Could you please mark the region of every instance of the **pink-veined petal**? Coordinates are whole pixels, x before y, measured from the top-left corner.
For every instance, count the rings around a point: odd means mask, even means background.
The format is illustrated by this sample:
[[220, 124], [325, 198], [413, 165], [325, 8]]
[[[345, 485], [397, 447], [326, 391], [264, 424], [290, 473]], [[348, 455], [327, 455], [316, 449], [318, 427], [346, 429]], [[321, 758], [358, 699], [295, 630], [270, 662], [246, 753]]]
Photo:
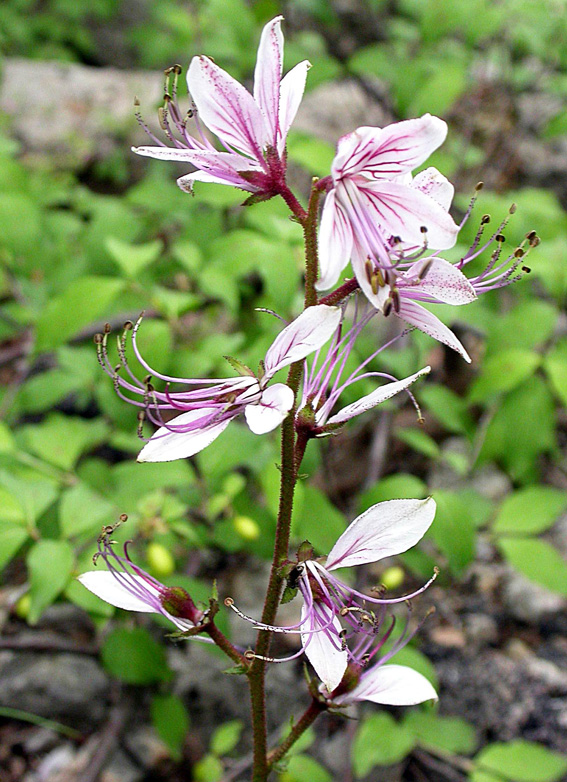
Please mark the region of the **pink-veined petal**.
[[322, 212], [318, 241], [318, 248], [320, 275], [316, 285], [317, 290], [326, 290], [335, 285], [341, 272], [349, 262], [353, 245], [353, 233], [351, 224], [336, 196], [337, 190], [333, 189], [327, 194]]
[[308, 308], [280, 332], [266, 353], [265, 362], [265, 375], [268, 380], [280, 369], [304, 358], [324, 345], [334, 333], [339, 324], [341, 317], [341, 308], [324, 305], [315, 305]]
[[254, 76], [254, 98], [264, 115], [270, 135], [272, 147], [276, 148], [278, 131], [280, 92], [280, 84], [283, 66], [283, 35], [281, 31], [281, 22], [284, 16], [278, 16], [264, 26], [259, 45]]
[[413, 325], [436, 340], [446, 345], [460, 354], [468, 363], [472, 363], [470, 357], [462, 344], [455, 335], [440, 319], [418, 303], [405, 297], [402, 288], [400, 306], [398, 314], [400, 318]]
[[269, 131], [262, 112], [248, 91], [239, 83], [207, 57], [201, 56], [192, 58], [187, 77], [188, 89], [196, 105], [200, 117], [207, 127], [220, 138], [223, 143], [249, 155], [262, 163], [263, 161], [262, 151], [271, 141]]
[[284, 419], [293, 406], [294, 398], [293, 391], [286, 384], [276, 383], [263, 391], [260, 402], [256, 404], [250, 404], [245, 407], [245, 416], [247, 424], [254, 434], [263, 434], [269, 432], [276, 428]]
[[333, 699], [335, 703], [344, 705], [363, 700], [385, 705], [406, 706], [418, 704], [428, 700], [437, 700], [438, 696], [431, 683], [421, 674], [409, 667], [393, 664], [391, 665], [378, 665], [363, 674], [359, 683], [352, 691]]
[[247, 182], [242, 178], [236, 175], [231, 179], [213, 175], [204, 171], [197, 171], [190, 174], [177, 178], [177, 184], [181, 190], [193, 195], [193, 186], [195, 182], [199, 182], [226, 185], [230, 185], [247, 192], [253, 193], [257, 191], [257, 187]]
[[373, 304], [375, 308], [381, 311], [387, 299], [390, 297], [391, 289], [390, 285], [379, 286], [375, 293], [368, 278], [366, 270], [366, 262], [368, 255], [356, 241], [353, 246], [352, 255], [352, 264], [353, 270], [362, 291], [369, 301]]
[[328, 557], [325, 567], [328, 570], [375, 562], [387, 557], [399, 554], [409, 549], [421, 539], [434, 519], [436, 506], [435, 502], [431, 497], [424, 500], [407, 499], [391, 500], [374, 505], [354, 520], [336, 542]]
[[192, 157], [195, 152], [204, 152], [204, 150], [196, 149], [181, 148], [162, 146], [139, 146], [130, 148], [135, 153], [143, 156], [166, 161], [170, 161], [180, 163], [192, 163]]
[[445, 140], [447, 133], [447, 125], [443, 120], [426, 113], [420, 118], [397, 122], [383, 128], [361, 127], [339, 140], [338, 151], [333, 167], [333, 176], [351, 176], [362, 173], [371, 177], [389, 179], [410, 171], [421, 165]]
[[[205, 448], [219, 436], [229, 423], [231, 419], [225, 420], [207, 427], [186, 432], [172, 432], [166, 427], [161, 427], [157, 431], [143, 448], [138, 457], [138, 462], [160, 462], [171, 461], [192, 456]], [[214, 408], [202, 408], [197, 410], [192, 410], [178, 416], [170, 422], [170, 426], [183, 426], [216, 411]]]
[[435, 167], [429, 167], [416, 175], [410, 185], [432, 198], [446, 210], [448, 211], [451, 205], [454, 193], [454, 187], [445, 176], [440, 173]]
[[[329, 692], [333, 691], [339, 684], [346, 670], [348, 662], [347, 651], [340, 648], [340, 641], [339, 634], [342, 628], [339, 620], [336, 616], [327, 631], [320, 628], [327, 625], [331, 616], [327, 607], [322, 604], [318, 604], [320, 619], [303, 606], [301, 613], [301, 622], [303, 622], [308, 614], [310, 618], [300, 627], [308, 632], [301, 633], [301, 641], [306, 655], [317, 674]], [[329, 637], [328, 632], [333, 632], [333, 641]]]
[[430, 367], [428, 366], [418, 372], [402, 380], [393, 382], [387, 383], [355, 402], [347, 406], [341, 410], [335, 415], [328, 419], [327, 423], [341, 423], [369, 410], [387, 400], [408, 387], [420, 377], [430, 372]]
[[412, 299], [412, 290], [418, 294], [423, 293], [436, 299], [441, 302], [453, 305], [461, 305], [470, 303], [477, 298], [474, 288], [464, 274], [452, 264], [441, 258], [434, 258], [417, 261], [400, 280], [400, 286], [404, 285], [403, 280], [406, 276], [410, 281], [412, 277], [418, 278], [421, 271], [427, 263], [429, 267], [424, 279], [414, 286], [408, 286], [404, 291], [405, 296]]
[[311, 67], [311, 63], [306, 60], [299, 63], [287, 73], [281, 82], [280, 87], [279, 126], [279, 137], [277, 143], [278, 153], [282, 154], [284, 150], [288, 131], [294, 120], [303, 96], [308, 71]]
[[[400, 237], [402, 241], [422, 246], [426, 237], [429, 248], [438, 249], [447, 249], [454, 246], [458, 232], [458, 227], [448, 212], [433, 199], [417, 189], [394, 182], [378, 180], [366, 182], [358, 187], [363, 200], [364, 208], [383, 229], [385, 233]], [[423, 228], [428, 229], [425, 238]]]
[[[77, 580], [91, 592], [106, 602], [121, 609], [140, 612], [157, 613], [155, 607], [129, 591], [110, 571], [89, 571], [78, 576]], [[140, 576], [129, 574], [124, 580], [140, 583], [140, 591], [155, 593], [155, 597], [159, 600], [159, 592], [152, 584]]]

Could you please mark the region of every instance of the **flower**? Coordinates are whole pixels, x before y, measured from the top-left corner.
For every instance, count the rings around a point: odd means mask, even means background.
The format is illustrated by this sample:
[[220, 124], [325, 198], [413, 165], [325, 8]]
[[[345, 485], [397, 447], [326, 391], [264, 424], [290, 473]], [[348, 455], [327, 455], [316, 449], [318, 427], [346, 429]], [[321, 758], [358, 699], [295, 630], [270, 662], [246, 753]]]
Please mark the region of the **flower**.
[[338, 687], [336, 693], [331, 694], [323, 690], [323, 696], [337, 706], [345, 706], [362, 701], [369, 701], [383, 705], [402, 706], [416, 705], [428, 700], [437, 700], [437, 694], [434, 688], [427, 678], [410, 667], [397, 664], [384, 665], [381, 659], [367, 671], [355, 672], [352, 678], [352, 688], [341, 693], [342, 685]]
[[[401, 333], [377, 349], [354, 370], [344, 377], [346, 367], [356, 341], [361, 332], [377, 313], [375, 309], [360, 304], [359, 298], [356, 297], [352, 327], [343, 334], [346, 306], [342, 306], [342, 317], [333, 340], [323, 361], [319, 363], [320, 351], [315, 352], [309, 368], [306, 361], [301, 401], [297, 415], [297, 425], [311, 429], [316, 436], [322, 436], [333, 431], [348, 420], [373, 408], [406, 389], [419, 378], [430, 372], [429, 365], [401, 381], [386, 372], [368, 371], [368, 364], [384, 350], [389, 347], [407, 332]], [[392, 381], [381, 386], [331, 415], [340, 397], [344, 391], [358, 381], [373, 377], [384, 378]], [[412, 394], [408, 392], [418, 412], [419, 408]]]
[[[114, 368], [108, 358], [106, 347], [108, 330], [96, 336], [99, 360], [104, 369], [113, 378], [116, 390], [120, 397], [141, 409], [141, 422], [145, 416], [160, 428], [149, 440], [138, 456], [138, 461], [169, 461], [194, 455], [214, 441], [235, 417], [243, 413], [250, 429], [256, 434], [266, 433], [277, 427], [294, 405], [294, 392], [282, 382], [269, 386], [269, 382], [278, 370], [303, 359], [310, 353], [321, 347], [334, 334], [341, 316], [340, 308], [318, 305], [307, 309], [280, 332], [268, 350], [257, 374], [237, 360], [227, 358], [241, 376], [225, 379], [187, 379], [168, 376], [152, 370], [143, 359], [137, 347], [136, 336], [140, 321], [133, 327], [129, 321], [119, 344], [120, 364]], [[142, 383], [131, 371], [125, 357], [126, 334], [131, 330], [134, 353], [141, 365], [151, 374]], [[168, 383], [164, 392], [156, 391], [152, 382], [152, 375]], [[173, 393], [169, 389], [169, 383], [180, 383], [192, 389]], [[164, 421], [163, 412], [181, 412], [171, 421]], [[142, 398], [132, 400], [124, 391]], [[120, 375], [120, 370], [126, 370], [126, 378]]]
[[[192, 58], [187, 77], [188, 89], [194, 103], [189, 115], [195, 118], [198, 139], [188, 134], [186, 125], [189, 117], [184, 118], [176, 102], [176, 79], [181, 71], [178, 65], [171, 70], [174, 76], [172, 95], [166, 90], [166, 103], [159, 120], [173, 146], [167, 147], [144, 126], [159, 146], [143, 146], [132, 149], [140, 155], [191, 164], [199, 170], [177, 180], [180, 188], [190, 192], [195, 181], [233, 185], [251, 193], [261, 194], [268, 197], [277, 193], [277, 187], [285, 175], [285, 148], [287, 135], [303, 96], [309, 61], [298, 63], [282, 80], [283, 54], [282, 16], [278, 16], [266, 24], [261, 35], [254, 77], [253, 96], [238, 82], [205, 55]], [[224, 150], [218, 151], [206, 136], [201, 123], [217, 136]], [[170, 122], [178, 133], [175, 137]]]
[[[425, 500], [390, 500], [373, 506], [353, 521], [337, 541], [328, 556], [324, 567], [313, 555], [313, 551], [308, 544], [302, 544], [296, 563], [290, 563], [288, 567], [288, 588], [299, 591], [303, 599], [300, 621], [295, 625], [281, 628], [265, 625], [241, 613], [230, 598], [224, 602], [240, 616], [253, 623], [256, 628], [286, 633], [300, 633], [302, 650], [288, 660], [305, 653], [329, 694], [339, 686], [350, 664], [362, 669], [388, 639], [394, 626], [388, 628], [373, 653], [369, 656], [368, 645], [375, 641], [386, 620], [386, 606], [407, 601], [424, 591], [432, 580], [412, 594], [390, 599], [366, 595], [340, 581], [332, 572], [336, 569], [370, 563], [404, 552], [418, 542], [432, 523], [435, 513], [435, 500], [429, 498]], [[388, 658], [411, 638], [405, 632]], [[362, 639], [350, 650], [347, 641], [362, 634]], [[367, 605], [376, 606], [376, 612]]]
[[182, 587], [166, 587], [132, 562], [128, 553], [128, 542], [124, 546], [124, 556], [119, 555], [114, 551], [111, 536], [120, 524], [126, 521], [126, 516], [122, 516], [117, 524], [105, 526], [98, 540], [98, 550], [93, 559], [94, 565], [101, 558], [105, 561], [108, 571], [89, 571], [78, 576], [78, 580], [91, 592], [106, 602], [121, 609], [139, 612], [161, 614], [174, 623], [180, 631], [186, 632], [194, 628], [204, 620], [206, 614], [197, 608], [188, 593]]

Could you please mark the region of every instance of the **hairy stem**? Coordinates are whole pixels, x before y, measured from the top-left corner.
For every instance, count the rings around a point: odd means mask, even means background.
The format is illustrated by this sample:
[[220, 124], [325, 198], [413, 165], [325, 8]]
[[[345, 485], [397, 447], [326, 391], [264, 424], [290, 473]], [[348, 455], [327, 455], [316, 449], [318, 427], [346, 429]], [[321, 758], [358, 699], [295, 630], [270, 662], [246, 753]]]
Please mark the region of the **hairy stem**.
[[350, 278], [338, 288], [326, 296], [320, 298], [318, 304], [334, 305], [338, 305], [352, 293], [358, 289], [359, 285], [356, 278]]
[[212, 621], [206, 627], [206, 632], [219, 648], [232, 660], [237, 664], [245, 665], [246, 661], [243, 655], [241, 654], [218, 628]]
[[295, 724], [286, 739], [280, 745], [269, 752], [268, 757], [268, 769], [271, 769], [274, 764], [284, 757], [289, 750], [322, 712], [326, 710], [326, 705], [319, 700], [313, 699], [310, 705], [301, 717]]

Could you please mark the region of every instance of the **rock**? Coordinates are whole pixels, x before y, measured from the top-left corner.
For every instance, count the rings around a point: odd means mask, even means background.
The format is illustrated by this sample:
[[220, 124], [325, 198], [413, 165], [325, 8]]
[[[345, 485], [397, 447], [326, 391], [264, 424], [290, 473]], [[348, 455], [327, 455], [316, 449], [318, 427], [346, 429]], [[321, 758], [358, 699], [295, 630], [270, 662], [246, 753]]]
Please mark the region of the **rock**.
[[109, 686], [108, 678], [95, 660], [88, 657], [66, 653], [60, 654], [38, 654], [30, 652], [2, 652], [0, 656], [0, 705], [7, 707], [16, 708], [56, 720], [79, 729], [89, 729], [104, 717]]
[[565, 598], [546, 589], [530, 581], [520, 574], [510, 569], [505, 576], [502, 595], [507, 610], [514, 618], [526, 622], [536, 624], [548, 615], [560, 611], [565, 608], [566, 603]]
[[127, 749], [138, 762], [144, 767], [148, 769], [152, 769], [162, 762], [170, 759], [170, 752], [164, 743], [157, 735], [154, 729], [148, 725], [142, 725], [142, 726], [126, 732], [124, 739]]
[[23, 782], [57, 782], [73, 762], [76, 756], [76, 751], [69, 742], [63, 745], [55, 748], [44, 757], [33, 772], [29, 772], [24, 778]]
[[498, 639], [498, 626], [493, 617], [483, 613], [469, 613], [464, 618], [464, 625], [467, 644], [472, 643], [479, 646], [496, 643]]

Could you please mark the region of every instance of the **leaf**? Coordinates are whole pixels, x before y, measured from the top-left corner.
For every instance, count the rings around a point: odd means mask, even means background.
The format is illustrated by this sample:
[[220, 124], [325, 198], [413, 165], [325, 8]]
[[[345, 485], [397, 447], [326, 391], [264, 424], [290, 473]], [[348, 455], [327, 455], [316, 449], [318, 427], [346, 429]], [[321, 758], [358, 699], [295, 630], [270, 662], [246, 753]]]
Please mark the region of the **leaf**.
[[308, 540], [319, 554], [325, 554], [329, 552], [340, 535], [346, 530], [346, 520], [342, 513], [333, 505], [322, 492], [311, 486], [305, 485], [303, 495], [303, 504], [292, 525], [292, 536], [298, 540]]
[[112, 236], [106, 238], [105, 246], [110, 255], [127, 277], [132, 279], [137, 277], [141, 271], [152, 263], [157, 260], [162, 250], [162, 242], [157, 239], [151, 242], [136, 245], [125, 242]]
[[563, 403], [567, 405], [567, 339], [562, 339], [550, 352], [544, 360], [544, 368], [549, 378], [553, 390]]
[[468, 412], [466, 401], [444, 386], [433, 384], [424, 384], [419, 391], [420, 402], [424, 403], [427, 408], [426, 414], [431, 413], [444, 427], [447, 431], [458, 434], [468, 434], [474, 427], [472, 419]]
[[290, 782], [333, 782], [332, 778], [328, 771], [318, 762], [314, 758], [301, 754], [291, 756], [286, 771], [286, 779]]
[[16, 554], [28, 537], [29, 533], [25, 528], [18, 524], [3, 522], [0, 528], [0, 572], [4, 567]]
[[508, 562], [522, 574], [531, 580], [550, 590], [567, 596], [567, 563], [561, 556], [555, 548], [545, 541], [535, 538], [523, 539], [501, 538], [498, 543], [499, 548]]
[[551, 751], [539, 744], [521, 740], [516, 740], [506, 743], [498, 743], [492, 744], [483, 749], [475, 759], [479, 767], [511, 782], [557, 782], [567, 771], [567, 757]]
[[168, 747], [174, 760], [181, 761], [183, 745], [190, 725], [188, 713], [181, 699], [173, 694], [168, 695], [154, 695], [151, 704], [151, 715], [152, 723], [159, 736]]
[[410, 499], [414, 498], [421, 499], [425, 498], [428, 494], [427, 487], [420, 479], [413, 475], [401, 473], [397, 473], [381, 480], [373, 487], [361, 495], [358, 506], [359, 513], [363, 512], [372, 505], [385, 501], [393, 499]]
[[558, 309], [550, 303], [530, 297], [528, 301], [519, 302], [509, 311], [498, 316], [491, 325], [487, 333], [487, 351], [491, 354], [496, 354], [510, 348], [520, 348], [526, 350], [530, 350], [540, 345], [550, 338], [555, 327], [559, 313]]
[[74, 537], [86, 532], [95, 533], [105, 523], [111, 523], [115, 514], [115, 509], [113, 504], [83, 483], [79, 483], [64, 492], [59, 505], [59, 518], [61, 530], [65, 537]]
[[547, 486], [530, 486], [508, 495], [500, 507], [492, 528], [496, 534], [537, 534], [550, 528], [558, 517], [567, 507], [567, 492]]
[[192, 768], [193, 779], [197, 782], [220, 782], [223, 775], [223, 767], [220, 761], [213, 755], [207, 754], [202, 757]]
[[472, 385], [469, 395], [469, 403], [477, 403], [483, 401], [498, 393], [511, 391], [532, 375], [541, 362], [541, 357], [535, 353], [519, 349], [512, 348], [489, 357], [484, 362], [481, 375]]
[[108, 425], [101, 419], [87, 420], [77, 417], [72, 417], [57, 413], [52, 413], [40, 424], [23, 426], [22, 432], [28, 447], [35, 454], [49, 463], [68, 471], [72, 470], [82, 453], [103, 442], [108, 433]]
[[461, 575], [468, 564], [474, 559], [475, 549], [475, 525], [469, 509], [468, 502], [457, 493], [443, 490], [439, 490], [432, 493], [437, 504], [437, 512], [433, 523], [427, 535], [434, 539], [438, 547], [447, 558], [452, 571], [457, 575]]
[[109, 673], [119, 679], [129, 684], [144, 685], [170, 678], [170, 672], [163, 647], [155, 641], [151, 635], [143, 628], [118, 628], [108, 635], [103, 645], [101, 653], [103, 664]]
[[[0, 471], [0, 482], [8, 491], [12, 498], [17, 498], [18, 504], [22, 507], [23, 518], [27, 524], [33, 525], [57, 498], [58, 492], [57, 486], [50, 480], [20, 477], [5, 471]], [[16, 512], [13, 504], [10, 512]]]
[[431, 711], [413, 710], [406, 715], [403, 723], [415, 736], [419, 744], [425, 747], [432, 747], [451, 754], [471, 754], [475, 749], [478, 743], [474, 727], [458, 717], [443, 717]]
[[221, 757], [229, 753], [235, 748], [239, 741], [244, 725], [240, 720], [233, 720], [223, 724], [215, 729], [211, 738], [210, 747], [210, 751], [216, 756]]
[[50, 301], [38, 319], [36, 348], [37, 352], [45, 352], [65, 343], [68, 339], [77, 335], [81, 330], [106, 314], [112, 303], [124, 288], [124, 281], [115, 278], [90, 276], [72, 281], [65, 291]]
[[44, 610], [52, 604], [65, 587], [70, 577], [73, 566], [74, 558], [73, 552], [70, 546], [66, 541], [42, 540], [33, 545], [30, 549], [27, 556], [27, 565], [29, 574], [31, 605], [28, 617], [29, 624], [36, 624]]
[[433, 438], [421, 429], [409, 428], [397, 429], [395, 435], [398, 439], [405, 443], [414, 450], [434, 460], [440, 458], [440, 451], [439, 447]]
[[8, 426], [5, 422], [0, 422], [0, 453], [9, 453], [13, 451], [15, 447], [15, 444], [13, 436]]
[[412, 732], [397, 723], [392, 716], [385, 712], [374, 714], [362, 721], [354, 739], [351, 755], [355, 778], [363, 778], [376, 766], [386, 766], [399, 762], [411, 752], [415, 745], [416, 741]]
[[[92, 614], [96, 617], [103, 617], [108, 618], [113, 616], [115, 612], [116, 608], [95, 595], [87, 589], [77, 579], [71, 579], [68, 584], [64, 593], [65, 597], [75, 605]], [[93, 563], [89, 563], [88, 568]]]

